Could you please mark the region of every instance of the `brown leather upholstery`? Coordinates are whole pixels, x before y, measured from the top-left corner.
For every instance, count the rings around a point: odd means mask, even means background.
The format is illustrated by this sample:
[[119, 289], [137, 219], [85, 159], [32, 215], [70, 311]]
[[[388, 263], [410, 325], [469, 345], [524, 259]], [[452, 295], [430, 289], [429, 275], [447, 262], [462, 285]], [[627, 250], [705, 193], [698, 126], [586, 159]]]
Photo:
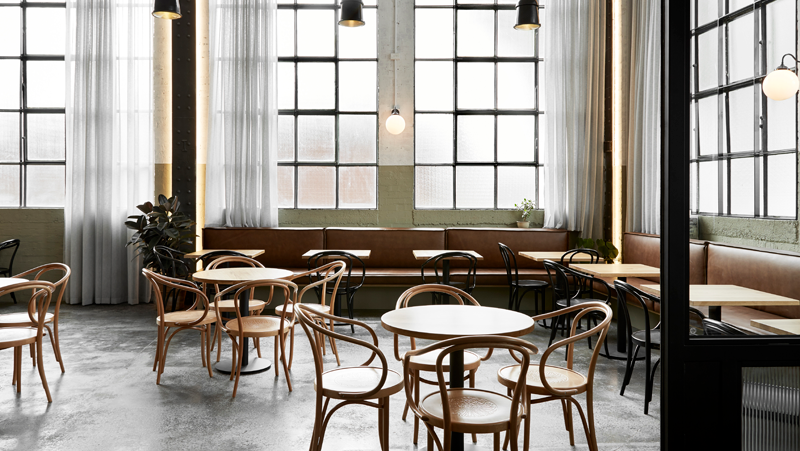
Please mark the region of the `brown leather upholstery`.
[[[454, 250], [472, 250], [480, 254], [484, 259], [478, 262], [478, 283], [481, 284], [481, 269], [503, 269], [503, 273], [505, 268], [499, 248], [498, 243], [502, 243], [510, 247], [515, 254], [518, 268], [523, 269], [538, 269], [543, 270], [543, 264], [518, 256], [519, 251], [567, 251], [569, 247], [569, 231], [556, 229], [476, 228], [448, 228], [446, 232], [447, 236], [447, 249]], [[508, 284], [504, 276], [502, 281], [490, 284], [494, 285], [503, 285]], [[452, 267], [465, 267], [464, 263], [454, 261]], [[542, 271], [545, 276], [546, 281], [546, 271]]]
[[[660, 268], [660, 237], [656, 235], [627, 232], [623, 234], [622, 257], [623, 263], [637, 263]], [[690, 284], [706, 284], [706, 243], [702, 241], [690, 240], [689, 246]], [[647, 278], [645, 279], [656, 283], [660, 282], [660, 278]]]
[[263, 249], [267, 252], [255, 258], [266, 267], [283, 268], [297, 273], [307, 271], [307, 261], [301, 256], [310, 249], [324, 249], [324, 228], [238, 228], [212, 227], [203, 229], [203, 248], [208, 249]]
[[440, 228], [326, 228], [326, 249], [371, 249], [370, 259], [364, 261], [366, 268], [416, 268], [418, 277], [422, 278], [419, 272], [423, 261], [416, 260], [412, 252], [414, 250], [430, 250], [445, 249], [445, 230]]

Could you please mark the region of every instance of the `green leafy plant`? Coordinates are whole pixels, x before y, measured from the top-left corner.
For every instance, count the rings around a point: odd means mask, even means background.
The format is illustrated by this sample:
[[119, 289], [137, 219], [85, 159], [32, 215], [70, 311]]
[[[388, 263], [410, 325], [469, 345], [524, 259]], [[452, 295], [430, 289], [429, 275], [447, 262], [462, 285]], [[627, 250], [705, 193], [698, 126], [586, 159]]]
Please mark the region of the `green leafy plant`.
[[519, 205], [515, 203], [515, 209], [522, 212], [521, 216], [523, 221], [527, 221], [535, 208], [533, 201], [526, 199], [528, 198], [523, 198], [523, 201]]
[[158, 195], [158, 205], [154, 206], [150, 201], [136, 207], [144, 214], [129, 216], [125, 224], [128, 228], [136, 231], [125, 246], [135, 246], [137, 255], [143, 255], [144, 266], [149, 268], [158, 269], [158, 263], [154, 251], [155, 246], [166, 246], [172, 249], [180, 250], [192, 244], [195, 236], [192, 232], [192, 227], [196, 223], [179, 210], [180, 206], [177, 196], [169, 198], [163, 195]]
[[579, 248], [585, 248], [594, 249], [595, 247], [602, 257], [608, 262], [616, 258], [619, 254], [618, 250], [611, 241], [607, 241], [600, 239], [594, 240], [590, 238], [586, 239], [578, 238], [576, 243]]

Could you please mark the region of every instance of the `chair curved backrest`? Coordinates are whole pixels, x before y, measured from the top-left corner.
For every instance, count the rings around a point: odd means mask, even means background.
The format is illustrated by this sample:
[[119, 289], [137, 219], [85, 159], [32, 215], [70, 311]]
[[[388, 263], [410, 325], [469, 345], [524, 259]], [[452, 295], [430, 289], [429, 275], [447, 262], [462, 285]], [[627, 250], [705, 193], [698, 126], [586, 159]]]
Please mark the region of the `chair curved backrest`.
[[[208, 270], [217, 269], [221, 266], [230, 267], [233, 262], [236, 266], [258, 268], [265, 268], [261, 263], [254, 259], [244, 256], [241, 254], [236, 256], [220, 256], [213, 260], [206, 266], [203, 267]], [[213, 284], [215, 289], [215, 294], [220, 292], [219, 284]], [[254, 289], [251, 293], [251, 298], [254, 293]]]
[[577, 298], [580, 294], [580, 292], [575, 285], [571, 284], [568, 277], [569, 269], [565, 266], [550, 260], [545, 260], [543, 264], [547, 272], [550, 283], [553, 290], [553, 302], [564, 299], [571, 300]]
[[[0, 243], [0, 257], [4, 257], [0, 262], [0, 275], [9, 276], [13, 273], [13, 265], [14, 259], [20, 244], [20, 239], [10, 239]], [[9, 255], [7, 259], [3, 256]]]
[[46, 314], [56, 289], [56, 285], [48, 281], [38, 280], [26, 281], [0, 288], [0, 296], [13, 293], [29, 290], [34, 290], [28, 302], [27, 312], [30, 320], [35, 326], [39, 335], [41, 336], [45, 322]]
[[[316, 253], [309, 257], [307, 261], [307, 267], [309, 271], [320, 266], [327, 260], [332, 260], [331, 256], [346, 261], [347, 273], [343, 275], [344, 285], [338, 288], [348, 294], [359, 289], [364, 284], [366, 276], [366, 269], [363, 260], [354, 254], [343, 251], [331, 250]], [[353, 269], [355, 266], [354, 262], [358, 262], [361, 269], [361, 276], [357, 283], [353, 280], [351, 280]], [[312, 273], [308, 275], [312, 283], [323, 278], [320, 272]], [[319, 296], [319, 290], [315, 290]]]
[[[648, 313], [648, 307], [644, 299], [647, 298], [660, 305], [660, 297], [645, 292], [625, 282], [615, 279], [614, 284], [619, 301], [618, 305], [622, 307], [627, 325], [627, 330], [632, 331], [629, 313], [627, 305], [629, 297], [636, 299], [644, 312], [645, 332], [645, 348], [649, 350], [651, 343], [651, 327]], [[632, 339], [629, 335], [626, 339], [628, 348], [631, 344]], [[660, 321], [654, 328], [660, 328]]]
[[[287, 280], [296, 280], [303, 277], [312, 277], [312, 274], [322, 277], [305, 286], [299, 293], [297, 297], [296, 303], [302, 303], [304, 295], [309, 291], [314, 290], [319, 290], [320, 305], [330, 305], [331, 312], [335, 306], [336, 297], [334, 293], [338, 290], [342, 277], [348, 265], [342, 260], [337, 260], [314, 269], [293, 276]], [[328, 289], [328, 283], [333, 283], [332, 289]], [[330, 302], [325, 301], [330, 294]]]
[[[289, 325], [294, 324], [295, 318], [294, 310], [286, 307], [295, 304], [297, 296], [298, 289], [297, 285], [288, 280], [282, 279], [262, 279], [242, 282], [231, 286], [216, 294], [215, 301], [222, 298], [227, 294], [232, 294], [232, 298], [238, 326], [237, 332], [234, 335], [241, 333], [245, 330], [240, 307], [241, 298], [247, 291], [246, 295], [251, 297], [257, 287], [269, 288], [269, 297], [264, 301], [266, 306], [270, 304], [275, 295], [276, 289], [282, 291], [284, 298], [283, 308], [280, 314], [280, 332], [283, 336], [285, 323], [288, 318]], [[226, 332], [230, 333], [224, 322], [219, 309], [215, 309], [217, 320], [217, 324]]]
[[[233, 256], [236, 257], [243, 257], [248, 258], [246, 255], [240, 252], [229, 250], [215, 250], [217, 251], [212, 251], [205, 254], [200, 257], [201, 265], [203, 269], [211, 269], [208, 264], [221, 257]], [[216, 266], [215, 267], [219, 266], [219, 264]]]
[[[420, 349], [407, 352], [403, 359], [404, 374], [403, 378], [407, 404], [414, 414], [420, 418], [440, 450], [451, 450], [451, 439], [452, 423], [448, 384], [445, 379], [444, 360], [451, 353], [467, 349], [482, 348], [492, 348], [508, 349], [513, 355], [515, 351], [521, 355], [520, 361], [521, 367], [518, 380], [513, 391], [512, 400], [510, 408], [510, 423], [515, 426], [519, 423], [519, 411], [522, 406], [523, 416], [528, 416], [526, 387], [527, 377], [530, 361], [530, 354], [535, 354], [539, 352], [536, 346], [522, 339], [502, 336], [482, 335], [475, 335], [444, 340]], [[415, 400], [413, 392], [410, 362], [412, 357], [428, 353], [440, 349], [436, 362], [436, 370], [443, 411], [443, 430], [444, 444], [440, 442], [426, 415], [422, 412]]]
[[[430, 264], [433, 268], [435, 276], [435, 283], [440, 284], [444, 284], [443, 275], [439, 271], [440, 262], [451, 259], [463, 259], [467, 260], [467, 271], [464, 291], [471, 293], [476, 284], [477, 258], [473, 255], [468, 253], [456, 251], [446, 252], [434, 256], [425, 261], [421, 267], [422, 283], [426, 285], [425, 276], [425, 269]], [[453, 277], [451, 272], [450, 279]]]
[[165, 276], [146, 268], [142, 268], [142, 273], [151, 284], [156, 294], [156, 300], [157, 312], [162, 324], [166, 323], [165, 314], [165, 310], [163, 294], [170, 290], [174, 290], [176, 298], [179, 292], [186, 292], [188, 299], [190, 294], [194, 300], [191, 306], [186, 311], [196, 310], [198, 307], [204, 309], [204, 314], [198, 319], [194, 321], [185, 323], [177, 323], [180, 326], [192, 327], [200, 323], [205, 319], [209, 312], [209, 300], [203, 291], [199, 289], [195, 283], [187, 280]]
[[499, 249], [503, 260], [506, 271], [508, 284], [511, 285], [519, 282], [518, 268], [517, 265], [516, 258], [512, 250], [507, 245], [498, 242]]
[[172, 278], [187, 278], [191, 272], [188, 264], [183, 259], [184, 253], [175, 249], [162, 245], [158, 245], [153, 248], [154, 254], [161, 274]]
[[702, 321], [705, 335], [710, 336], [747, 336], [749, 334], [743, 330], [731, 324], [709, 318], [704, 318]]
[[594, 264], [599, 263], [600, 259], [600, 255], [598, 251], [594, 249], [588, 248], [577, 248], [568, 251], [563, 254], [561, 258], [560, 263], [563, 265], [572, 263], [574, 258], [579, 255], [587, 255], [590, 257], [590, 261], [588, 263]]
[[705, 331], [703, 321], [706, 317], [701, 311], [693, 307], [689, 307], [689, 333], [694, 336], [705, 335]]
[[14, 276], [38, 281], [42, 279], [43, 275], [47, 278], [52, 277], [55, 271], [58, 281], [53, 282], [54, 286], [53, 298], [50, 304], [54, 303], [54, 315], [57, 321], [60, 309], [60, 305], [63, 299], [67, 284], [71, 274], [71, 269], [66, 264], [60, 263], [50, 263], [23, 272]]

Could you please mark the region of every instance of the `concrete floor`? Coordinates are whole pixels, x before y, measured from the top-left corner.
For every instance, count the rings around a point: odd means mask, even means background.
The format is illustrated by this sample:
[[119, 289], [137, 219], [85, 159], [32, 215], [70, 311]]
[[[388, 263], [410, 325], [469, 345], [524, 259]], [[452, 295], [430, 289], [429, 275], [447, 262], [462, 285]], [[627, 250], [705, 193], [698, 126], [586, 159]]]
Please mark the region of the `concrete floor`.
[[[63, 306], [61, 322], [61, 341], [66, 373], [61, 374], [49, 344], [45, 344], [45, 367], [54, 403], [48, 404], [37, 373], [25, 357], [20, 396], [12, 385], [12, 350], [0, 351], [0, 438], [0, 450], [93, 450], [228, 449], [307, 450], [314, 416], [313, 362], [305, 335], [298, 326], [292, 378], [294, 391], [289, 394], [283, 373], [276, 379], [273, 370], [242, 377], [236, 399], [231, 398], [233, 382], [217, 371], [211, 379], [199, 360], [199, 333], [187, 330], [178, 334], [170, 347], [162, 383], [157, 387], [152, 369], [156, 335], [154, 305], [122, 306]], [[659, 450], [659, 381], [658, 377], [649, 416], [643, 415], [644, 369], [638, 366], [624, 397], [618, 395], [625, 364], [600, 357], [595, 378], [595, 411], [599, 448], [605, 450]], [[351, 406], [340, 410], [328, 425], [324, 450], [378, 450], [376, 410], [362, 406]], [[532, 449], [547, 450], [588, 449], [576, 412], [575, 448], [570, 446], [559, 403], [547, 403], [533, 407]], [[416, 450], [411, 441], [413, 422], [401, 420], [404, 395], [402, 391], [391, 398], [391, 449], [396, 450]], [[480, 366], [476, 386], [504, 392], [496, 380], [496, 369], [513, 361], [507, 354], [498, 353]], [[392, 336], [381, 328], [378, 316], [362, 317], [379, 335], [380, 343], [392, 369], [401, 372], [401, 364], [392, 358]], [[342, 342], [339, 347], [343, 365], [360, 365], [368, 353]], [[575, 369], [586, 372], [589, 351], [585, 343], [576, 347]], [[538, 328], [527, 337], [543, 351], [550, 331]], [[3, 299], [0, 314], [24, 310]], [[491, 450], [491, 435], [479, 436], [479, 445]], [[265, 357], [272, 357], [272, 340], [264, 346]], [[335, 360], [328, 353], [326, 369], [334, 368]], [[223, 355], [230, 355], [230, 344], [223, 341]]]

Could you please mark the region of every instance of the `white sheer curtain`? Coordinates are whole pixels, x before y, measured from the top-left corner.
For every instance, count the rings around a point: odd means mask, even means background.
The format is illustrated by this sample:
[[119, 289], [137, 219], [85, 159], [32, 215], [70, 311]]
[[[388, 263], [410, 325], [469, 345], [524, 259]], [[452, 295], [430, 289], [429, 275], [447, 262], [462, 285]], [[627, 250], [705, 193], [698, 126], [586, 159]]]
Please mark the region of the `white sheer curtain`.
[[545, 227], [582, 231], [582, 237], [602, 237], [603, 163], [604, 68], [605, 52], [605, 2], [594, 0], [559, 0], [548, 3], [540, 33], [544, 33], [545, 78], [547, 82], [543, 86], [546, 105], [544, 143], [546, 187], [545, 191]]
[[149, 3], [134, 3], [127, 0], [69, 0], [67, 4], [68, 35], [66, 56], [67, 78], [67, 100], [66, 115], [67, 145], [65, 228], [65, 261], [72, 269], [68, 295], [70, 303], [101, 304], [147, 301], [149, 294], [139, 273], [141, 264], [133, 258], [133, 251], [125, 246], [130, 235], [124, 224], [127, 216], [136, 212], [135, 206], [152, 198], [154, 186], [152, 118], [152, 18]]
[[631, 63], [630, 102], [628, 122], [627, 171], [627, 231], [660, 234], [660, 160], [661, 138], [660, 128], [661, 88], [661, 0], [643, 2], [636, 1], [630, 2], [631, 26]]
[[211, 77], [210, 104], [210, 131], [207, 169], [206, 212], [206, 225], [269, 227], [278, 225], [277, 174], [277, 32], [275, 0], [211, 0], [209, 7], [211, 43], [210, 47]]

